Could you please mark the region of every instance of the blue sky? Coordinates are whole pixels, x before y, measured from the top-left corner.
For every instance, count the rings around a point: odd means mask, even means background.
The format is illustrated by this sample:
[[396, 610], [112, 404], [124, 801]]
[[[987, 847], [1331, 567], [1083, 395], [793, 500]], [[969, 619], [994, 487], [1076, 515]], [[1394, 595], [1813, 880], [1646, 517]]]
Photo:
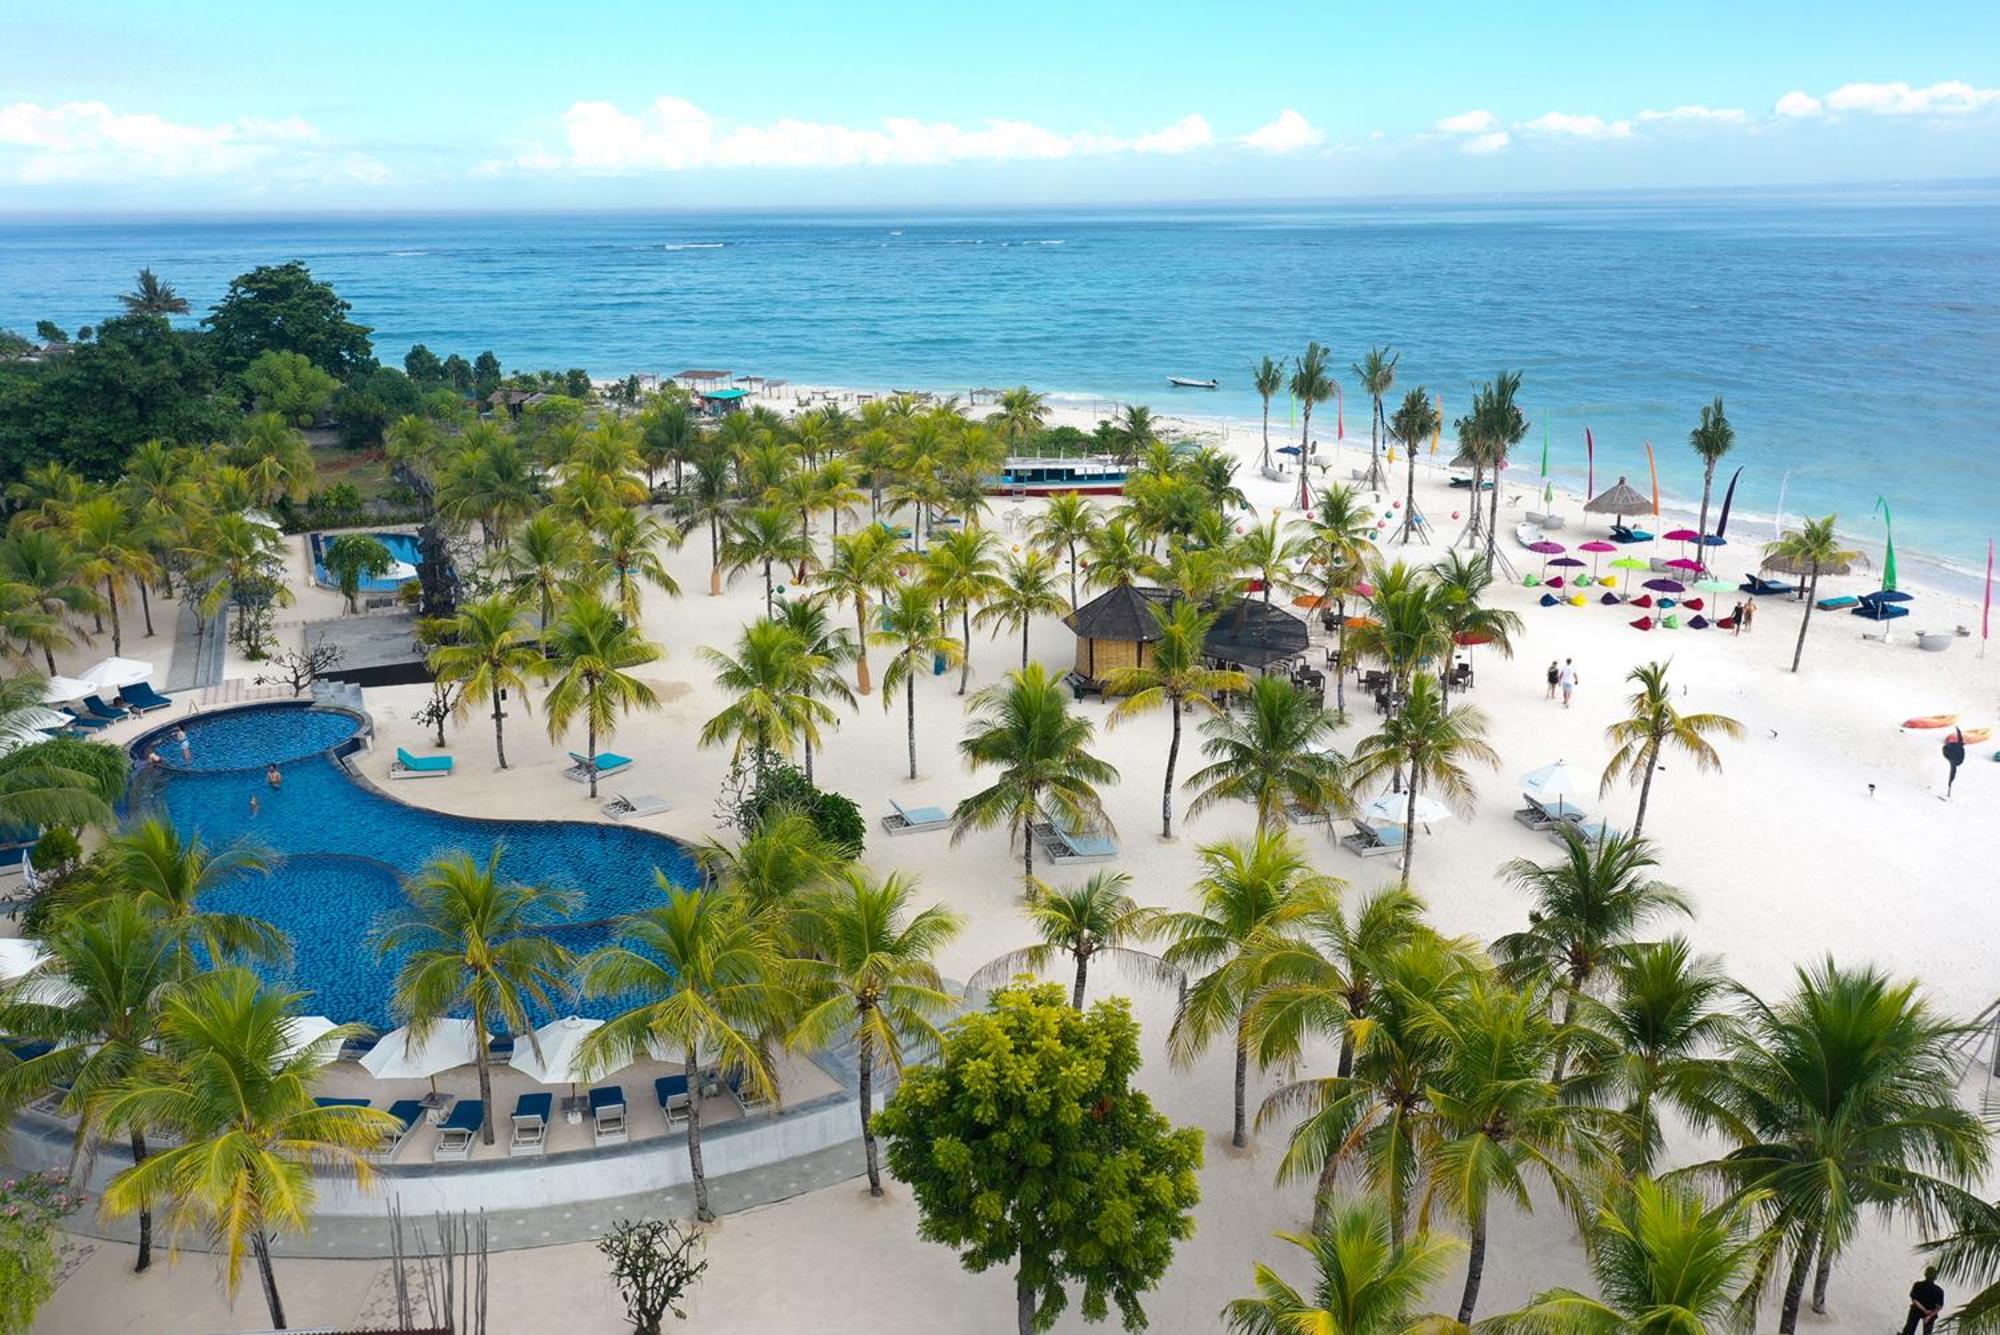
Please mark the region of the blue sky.
[[198, 6], [99, 0], [89, 4], [16, 6], [0, 61], [0, 210], [1075, 203], [1293, 198], [1897, 181], [2000, 176], [2000, 3], [1449, 3], [1425, 5], [1012, 3], [1005, 6], [767, 3], [752, 6], [355, 3], [332, 9], [208, 0]]

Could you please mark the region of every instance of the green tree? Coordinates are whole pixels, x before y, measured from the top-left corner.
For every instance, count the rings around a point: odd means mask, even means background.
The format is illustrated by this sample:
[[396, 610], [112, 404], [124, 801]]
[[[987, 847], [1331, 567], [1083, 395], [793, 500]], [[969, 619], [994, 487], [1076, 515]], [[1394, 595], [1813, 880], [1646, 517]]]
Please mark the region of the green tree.
[[1084, 539], [1088, 570], [1087, 587], [1099, 589], [1131, 586], [1158, 573], [1159, 563], [1147, 552], [1143, 541], [1124, 515], [1117, 515], [1091, 531]]
[[704, 1059], [735, 1075], [747, 1093], [768, 1098], [777, 1096], [772, 1040], [797, 1000], [769, 917], [757, 913], [739, 892], [673, 885], [654, 872], [666, 903], [621, 919], [611, 944], [591, 954], [583, 968], [584, 991], [594, 997], [638, 998], [635, 1004], [586, 1037], [581, 1050], [584, 1067], [609, 1071], [656, 1053], [680, 1057], [690, 1081], [687, 1146], [698, 1219], [713, 1221], [701, 1149], [701, 1101], [696, 1088]]
[[351, 306], [339, 297], [330, 284], [314, 280], [304, 262], [294, 260], [282, 264], [261, 266], [234, 279], [224, 296], [202, 323], [208, 329], [213, 356], [224, 370], [243, 370], [263, 352], [274, 350], [301, 353], [315, 366], [340, 379], [373, 366], [369, 329], [346, 319]]
[[[1523, 623], [1516, 613], [1484, 604], [1483, 597], [1494, 582], [1491, 565], [1482, 557], [1465, 555], [1453, 548], [1431, 571], [1431, 578], [1437, 593], [1432, 605], [1441, 629], [1455, 645], [1482, 646], [1506, 659], [1513, 657], [1513, 637], [1523, 632]], [[1450, 677], [1441, 679], [1442, 693], [1448, 702]]]
[[1319, 899], [1336, 891], [1339, 883], [1313, 870], [1301, 847], [1285, 832], [1266, 830], [1252, 840], [1211, 843], [1198, 849], [1204, 876], [1193, 886], [1200, 908], [1162, 915], [1160, 932], [1172, 942], [1162, 954], [1167, 964], [1190, 974], [1202, 974], [1184, 992], [1167, 1040], [1170, 1058], [1177, 1067], [1192, 1063], [1222, 1031], [1231, 1033], [1234, 1051], [1232, 1144], [1239, 1148], [1247, 1144], [1245, 1094], [1251, 1046], [1250, 1009], [1263, 982], [1265, 955], [1298, 935]]
[[1343, 763], [1330, 746], [1336, 720], [1316, 698], [1282, 678], [1265, 676], [1251, 683], [1245, 714], [1220, 713], [1203, 723], [1203, 753], [1212, 762], [1189, 776], [1185, 786], [1200, 790], [1187, 811], [1191, 818], [1224, 800], [1248, 800], [1256, 805], [1259, 831], [1280, 830], [1286, 823], [1288, 806], [1316, 814], [1344, 808], [1349, 800]]
[[428, 387], [443, 384], [448, 380], [443, 361], [423, 343], [416, 343], [410, 348], [404, 357], [404, 370], [411, 380], [422, 386]]
[[1403, 833], [1402, 885], [1409, 885], [1418, 828], [1417, 797], [1424, 786], [1437, 790], [1448, 805], [1463, 810], [1469, 807], [1474, 795], [1466, 765], [1477, 762], [1498, 768], [1499, 756], [1484, 739], [1485, 723], [1480, 711], [1468, 705], [1446, 705], [1438, 679], [1425, 671], [1415, 674], [1403, 710], [1385, 719], [1378, 731], [1358, 743], [1352, 762], [1354, 783], [1358, 788], [1407, 766], [1408, 774], [1407, 805]]
[[272, 348], [259, 353], [243, 371], [243, 380], [260, 412], [275, 412], [295, 428], [311, 427], [332, 401], [340, 381], [312, 363], [303, 353]]
[[43, 707], [45, 680], [37, 675], [0, 678], [0, 738], [11, 743], [0, 757], [0, 825], [17, 827], [55, 825], [70, 827], [109, 823], [112, 817], [111, 797], [107, 797], [95, 775], [76, 766], [75, 757], [62, 755], [33, 725]]
[[[952, 531], [937, 540], [925, 560], [924, 574], [932, 595], [960, 616], [960, 643], [969, 649], [972, 612], [993, 594], [1000, 581], [996, 539], [987, 531], [969, 527]], [[960, 655], [958, 694], [963, 696], [967, 689], [970, 668], [969, 653]]]
[[[551, 683], [543, 699], [550, 738], [556, 741], [580, 717], [586, 725], [586, 756], [594, 761], [600, 738], [609, 741], [622, 714], [659, 706], [658, 694], [649, 683], [631, 674], [631, 670], [660, 660], [664, 651], [622, 620], [616, 610], [594, 594], [572, 596], [545, 639], [554, 665]], [[593, 764], [588, 775], [589, 797], [597, 798], [597, 773]]]
[[1160, 933], [1160, 909], [1139, 906], [1126, 892], [1131, 880], [1129, 874], [1099, 871], [1077, 886], [1055, 887], [1039, 883], [1022, 910], [1042, 939], [1035, 944], [1005, 953], [980, 968], [967, 983], [970, 988], [991, 989], [1022, 973], [1042, 973], [1060, 952], [1074, 960], [1073, 1007], [1082, 1010], [1091, 962], [1102, 956], [1132, 965], [1151, 981], [1181, 983], [1183, 975], [1154, 954], [1134, 949], [1126, 943], [1151, 940]]
[[1417, 512], [1414, 491], [1415, 464], [1423, 441], [1434, 436], [1441, 426], [1441, 418], [1435, 405], [1424, 387], [1420, 386], [1409, 391], [1388, 425], [1391, 438], [1403, 444], [1406, 456], [1406, 491], [1403, 522], [1398, 531], [1403, 545], [1408, 545], [1417, 535]]
[[[1713, 477], [1718, 464], [1734, 445], [1735, 433], [1724, 412], [1723, 397], [1718, 394], [1712, 403], [1701, 408], [1699, 424], [1689, 434], [1689, 445], [1703, 462], [1703, 488], [1697, 532], [1706, 537]], [[1706, 556], [1705, 546], [1702, 555]]]
[[172, 944], [182, 976], [198, 974], [212, 962], [242, 958], [270, 962], [289, 960], [291, 947], [283, 932], [268, 921], [252, 915], [224, 912], [201, 902], [239, 879], [268, 872], [269, 854], [243, 840], [212, 850], [198, 832], [183, 839], [170, 822], [152, 817], [107, 840], [103, 855], [103, 875], [98, 878], [92, 896], [128, 900], [155, 919]]
[[752, 567], [761, 567], [764, 585], [766, 616], [773, 614], [775, 602], [774, 569], [805, 563], [811, 555], [811, 546], [790, 507], [783, 505], [748, 506], [732, 513], [721, 549], [722, 567], [730, 574]]
[[1108, 825], [1097, 786], [1117, 782], [1118, 770], [1089, 751], [1095, 739], [1094, 723], [1070, 710], [1066, 688], [1035, 663], [976, 695], [971, 705], [977, 712], [958, 749], [970, 770], [996, 769], [992, 783], [960, 801], [953, 812], [954, 843], [969, 833], [1005, 824], [1023, 846], [1023, 894], [1031, 898], [1035, 890], [1032, 825], [1048, 818], [1074, 830]]
[[[80, 573], [99, 582], [104, 592], [103, 603], [110, 617], [114, 655], [122, 653], [122, 629], [119, 592], [124, 586], [157, 577], [158, 567], [147, 545], [151, 536], [147, 527], [117, 495], [104, 493], [81, 503], [71, 512], [69, 537], [81, 562]], [[146, 635], [153, 635], [148, 611]]]
[[731, 702], [706, 722], [700, 734], [700, 745], [732, 744], [734, 759], [740, 760], [747, 748], [760, 782], [774, 756], [791, 756], [801, 742], [818, 735], [819, 726], [834, 719], [834, 710], [814, 693], [814, 684], [832, 666], [783, 621], [765, 619], [743, 628], [734, 657], [705, 645], [696, 650], [713, 672], [716, 686], [729, 695]]
[[1148, 606], [1159, 630], [1148, 664], [1109, 671], [1104, 682], [1105, 692], [1118, 700], [1109, 717], [1112, 726], [1164, 706], [1170, 712], [1171, 726], [1162, 795], [1162, 838], [1172, 838], [1174, 779], [1181, 744], [1183, 714], [1190, 710], [1213, 716], [1219, 713], [1217, 694], [1250, 690], [1250, 679], [1241, 671], [1212, 668], [1208, 664], [1204, 641], [1216, 618], [1184, 598]]
[[1096, 506], [1080, 492], [1063, 492], [1052, 496], [1030, 532], [1031, 541], [1046, 547], [1063, 549], [1067, 556], [1071, 606], [1078, 606], [1077, 551], [1079, 544], [1087, 544], [1090, 537], [1101, 525], [1102, 521]]
[[819, 586], [836, 600], [853, 606], [856, 620], [856, 690], [865, 697], [873, 691], [866, 646], [869, 642], [868, 609], [871, 598], [877, 597], [895, 584], [898, 553], [889, 531], [875, 524], [860, 531], [832, 539], [829, 559], [818, 575]]
[[1277, 1238], [1305, 1252], [1312, 1262], [1313, 1284], [1309, 1295], [1301, 1293], [1272, 1266], [1259, 1262], [1253, 1274], [1257, 1297], [1233, 1299], [1222, 1311], [1229, 1329], [1248, 1335], [1439, 1335], [1465, 1328], [1436, 1314], [1418, 1314], [1418, 1309], [1462, 1245], [1455, 1240], [1423, 1234], [1406, 1240], [1393, 1236], [1387, 1211], [1379, 1201], [1369, 1200], [1343, 1206], [1311, 1234], [1279, 1233]]
[[658, 549], [664, 543], [679, 546], [678, 534], [647, 513], [637, 509], [615, 508], [599, 517], [597, 526], [598, 554], [595, 573], [614, 588], [616, 606], [628, 622], [638, 624], [642, 607], [640, 584], [648, 584], [672, 597], [680, 596], [680, 588], [664, 564]]
[[798, 965], [801, 1016], [792, 1030], [791, 1043], [811, 1052], [839, 1044], [855, 1050], [858, 1072], [858, 1098], [870, 1195], [882, 1196], [877, 1139], [873, 1127], [875, 1070], [880, 1066], [900, 1077], [913, 1048], [920, 1053], [935, 1047], [940, 1037], [933, 1022], [957, 1004], [937, 972], [933, 958], [963, 925], [960, 916], [936, 904], [905, 919], [916, 884], [898, 873], [878, 882], [862, 869], [852, 865], [841, 870], [828, 890], [812, 897], [800, 911], [798, 934], [806, 950]]
[[426, 865], [407, 883], [408, 906], [386, 921], [377, 938], [378, 955], [402, 952], [391, 1007], [409, 1027], [412, 1042], [423, 1043], [440, 1022], [461, 1013], [471, 1020], [483, 1117], [480, 1134], [487, 1145], [494, 1144], [494, 1110], [487, 1036], [501, 1026], [518, 1040], [536, 1043], [530, 1004], [549, 1014], [558, 996], [567, 995], [573, 962], [568, 951], [546, 933], [571, 915], [578, 901], [571, 892], [507, 882], [498, 873], [502, 848], [497, 845], [483, 866], [465, 852], [451, 853]]
[[980, 627], [989, 624], [1019, 630], [1021, 637], [1021, 665], [1024, 670], [1029, 664], [1029, 631], [1034, 617], [1066, 613], [1072, 605], [1062, 597], [1056, 578], [1053, 560], [1044, 552], [1030, 551], [1024, 556], [1007, 555], [1003, 558], [996, 580], [988, 590], [986, 603], [974, 620]]
[[1266, 470], [1271, 469], [1271, 458], [1269, 430], [1271, 399], [1285, 388], [1286, 379], [1282, 362], [1266, 355], [1253, 370], [1253, 387], [1260, 396], [1262, 411], [1262, 451], [1259, 465]]
[[946, 633], [944, 620], [930, 591], [921, 584], [909, 583], [897, 587], [880, 608], [877, 627], [868, 633], [867, 642], [893, 650], [883, 681], [885, 710], [893, 706], [894, 694], [900, 685], [905, 694], [910, 780], [917, 779], [917, 762], [914, 694], [915, 681], [934, 661], [947, 666], [957, 662], [964, 653], [964, 646]]
[[[776, 619], [797, 638], [802, 651], [798, 666], [799, 692], [826, 709], [825, 719], [838, 718], [833, 704], [855, 709], [857, 702], [840, 671], [862, 653], [860, 641], [848, 632], [831, 625], [825, 593], [809, 593], [779, 601]], [[814, 780], [814, 749], [822, 743], [817, 726], [800, 733], [806, 781]]]
[[529, 683], [547, 674], [548, 664], [536, 636], [530, 631], [518, 596], [497, 594], [461, 604], [456, 613], [443, 624], [443, 639], [430, 650], [426, 664], [437, 679], [459, 687], [453, 713], [462, 720], [474, 706], [490, 703], [495, 736], [496, 759], [501, 770], [508, 768], [504, 747], [504, 698], [508, 692], [518, 693], [522, 709], [527, 712]]
[[102, 606], [90, 583], [85, 560], [64, 533], [53, 529], [23, 527], [19, 523], [0, 541], [0, 592], [24, 617], [10, 625], [9, 636], [25, 651], [40, 649], [49, 675], [55, 675], [54, 648], [66, 648], [76, 641], [69, 620], [74, 613], [93, 610]]
[[921, 1212], [920, 1236], [959, 1251], [962, 1265], [976, 1273], [1011, 1263], [1015, 1269], [1017, 1335], [1049, 1330], [1067, 1305], [1066, 1283], [1081, 1284], [1084, 1319], [1101, 1321], [1115, 1302], [1129, 1330], [1145, 1324], [1140, 1298], [1166, 1272], [1175, 1243], [1193, 1234], [1202, 1146], [1199, 1130], [1174, 1128], [1130, 1082], [1140, 1066], [1138, 1028], [1123, 1000], [1097, 1002], [1087, 1014], [1067, 1005], [1059, 985], [1002, 988], [983, 1012], [964, 1017], [947, 1029], [938, 1063], [911, 1069], [875, 1123], [894, 1176], [909, 1185]]
[[1349, 366], [1358, 382], [1371, 401], [1371, 456], [1366, 485], [1380, 490], [1384, 485], [1380, 456], [1386, 424], [1383, 407], [1384, 398], [1392, 391], [1400, 355], [1391, 349], [1371, 346], [1364, 359]]
[[1310, 423], [1314, 407], [1336, 394], [1336, 385], [1328, 369], [1328, 350], [1316, 342], [1309, 342], [1307, 350], [1296, 361], [1289, 382], [1290, 393], [1302, 406], [1302, 419], [1299, 462], [1300, 476], [1298, 507], [1303, 511], [1311, 508], [1311, 492], [1309, 480], [1309, 466], [1312, 457]]
[[521, 527], [506, 557], [507, 582], [515, 594], [534, 597], [538, 611], [538, 630], [545, 635], [559, 600], [575, 586], [584, 565], [583, 538], [573, 524], [551, 510], [544, 510], [531, 516]]
[[1766, 561], [1779, 561], [1806, 578], [1807, 586], [1800, 627], [1791, 667], [1792, 672], [1798, 672], [1808, 629], [1817, 600], [1818, 581], [1823, 573], [1846, 574], [1861, 557], [1861, 552], [1840, 547], [1835, 525], [1837, 516], [1830, 514], [1821, 519], [1807, 519], [1800, 529], [1788, 533], [1764, 548]]
[[172, 286], [159, 280], [150, 268], [143, 268], [138, 272], [134, 292], [120, 295], [118, 299], [127, 313], [164, 316], [189, 313], [189, 303], [177, 294]]
[[1656, 662], [1635, 666], [1626, 676], [1637, 688], [1629, 699], [1631, 713], [1606, 729], [1607, 739], [1617, 748], [1602, 775], [1599, 795], [1606, 794], [1622, 775], [1639, 788], [1639, 798], [1631, 833], [1635, 838], [1641, 833], [1654, 776], [1663, 754], [1670, 748], [1692, 761], [1698, 771], [1720, 771], [1721, 760], [1709, 738], [1715, 735], [1737, 740], [1743, 736], [1742, 726], [1733, 718], [1713, 713], [1682, 713], [1674, 704], [1667, 663]]
[[988, 420], [997, 427], [1011, 449], [1022, 453], [1043, 428], [1046, 420], [1046, 395], [1034, 392], [1025, 385], [1000, 392], [997, 410]]
[[326, 547], [321, 558], [327, 572], [334, 576], [349, 613], [358, 612], [357, 597], [362, 578], [379, 578], [387, 574], [395, 562], [388, 548], [371, 534], [349, 533], [336, 536]]

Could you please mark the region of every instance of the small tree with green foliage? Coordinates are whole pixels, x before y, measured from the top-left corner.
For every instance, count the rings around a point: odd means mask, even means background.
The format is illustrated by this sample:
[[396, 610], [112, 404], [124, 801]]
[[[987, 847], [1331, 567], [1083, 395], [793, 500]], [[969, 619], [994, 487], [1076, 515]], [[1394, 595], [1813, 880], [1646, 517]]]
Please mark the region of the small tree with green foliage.
[[81, 1197], [66, 1190], [63, 1174], [52, 1171], [0, 1181], [0, 1335], [23, 1335], [32, 1327], [37, 1309], [55, 1292], [59, 1261], [55, 1240], [61, 1217], [81, 1205]]
[[620, 1220], [598, 1242], [598, 1248], [608, 1259], [612, 1279], [626, 1303], [626, 1318], [638, 1335], [660, 1335], [664, 1316], [670, 1312], [678, 1321], [687, 1319], [680, 1302], [707, 1269], [708, 1261], [700, 1255], [704, 1242], [704, 1234], [670, 1219]]
[[335, 377], [316, 366], [303, 353], [272, 348], [258, 354], [243, 372], [243, 381], [259, 412], [275, 412], [296, 428], [310, 427], [329, 405], [340, 383]]
[[1014, 1264], [1018, 1335], [1049, 1330], [1067, 1305], [1066, 1283], [1081, 1283], [1084, 1319], [1100, 1322], [1115, 1302], [1128, 1331], [1145, 1326], [1140, 1297], [1163, 1277], [1177, 1242], [1192, 1235], [1203, 1144], [1200, 1130], [1175, 1127], [1129, 1084], [1140, 1064], [1137, 1026], [1123, 998], [1097, 1002], [1087, 1013], [1071, 1007], [1060, 984], [1019, 985], [997, 991], [985, 1011], [966, 1016], [948, 1028], [937, 1064], [912, 1069], [874, 1124], [894, 1176], [909, 1185], [921, 1211], [920, 1236], [960, 1251], [962, 1264], [973, 1273]]
[[365, 534], [343, 534], [333, 539], [324, 550], [322, 561], [328, 573], [332, 575], [345, 600], [347, 612], [358, 612], [357, 598], [362, 578], [381, 578], [393, 567], [393, 558], [386, 546], [375, 537]]

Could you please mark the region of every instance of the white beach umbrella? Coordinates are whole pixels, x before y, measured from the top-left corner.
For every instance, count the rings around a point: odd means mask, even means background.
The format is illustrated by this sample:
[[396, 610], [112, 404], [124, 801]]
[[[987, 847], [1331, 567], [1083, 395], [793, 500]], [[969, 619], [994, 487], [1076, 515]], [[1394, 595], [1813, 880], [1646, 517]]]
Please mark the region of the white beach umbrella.
[[25, 975], [46, 957], [46, 953], [38, 943], [22, 938], [0, 938], [0, 982], [11, 981]]
[[20, 747], [46, 740], [48, 731], [69, 725], [72, 721], [69, 716], [40, 706], [28, 706], [8, 716], [0, 727], [0, 755], [4, 755]]
[[536, 1083], [544, 1085], [578, 1084], [594, 1077], [580, 1066], [581, 1044], [589, 1034], [602, 1027], [603, 1021], [568, 1015], [534, 1030], [532, 1043], [526, 1037], [518, 1038], [509, 1064]]
[[[292, 1016], [285, 1021], [286, 1043], [279, 1055], [280, 1061], [287, 1060], [337, 1027], [337, 1023], [324, 1015]], [[324, 1052], [324, 1063], [337, 1059], [339, 1051], [337, 1047]]]
[[408, 1026], [398, 1028], [386, 1035], [359, 1060], [363, 1068], [378, 1079], [434, 1078], [437, 1074], [476, 1062], [477, 1045], [485, 1040], [467, 1019], [446, 1019], [435, 1023], [423, 1041], [417, 1042]]
[[1524, 793], [1539, 802], [1548, 803], [1564, 800], [1588, 792], [1589, 788], [1587, 781], [1575, 773], [1562, 759], [1521, 775], [1520, 782]]
[[46, 680], [43, 703], [55, 704], [73, 701], [96, 692], [97, 688], [88, 682], [64, 676], [52, 676]]
[[155, 670], [152, 664], [143, 661], [119, 657], [110, 657], [81, 672], [78, 679], [88, 685], [91, 693], [120, 689], [126, 686], [150, 680]]
[[[1376, 823], [1404, 825], [1410, 816], [1408, 794], [1385, 793], [1364, 804], [1361, 810], [1364, 818]], [[1448, 819], [1451, 814], [1449, 808], [1432, 798], [1419, 794], [1415, 800], [1415, 819], [1418, 824], [1427, 825]]]

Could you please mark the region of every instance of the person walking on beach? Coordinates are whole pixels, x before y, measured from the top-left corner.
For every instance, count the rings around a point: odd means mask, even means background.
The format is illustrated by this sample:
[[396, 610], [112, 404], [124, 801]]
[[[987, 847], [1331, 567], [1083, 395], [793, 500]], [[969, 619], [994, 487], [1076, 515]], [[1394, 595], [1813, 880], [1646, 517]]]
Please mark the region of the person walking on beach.
[[1942, 800], [1950, 801], [1956, 775], [1966, 756], [1966, 751], [1962, 729], [1955, 727], [1942, 746], [1942, 754], [1948, 766], [1947, 791]]
[[1740, 635], [1744, 626], [1745, 618], [1745, 604], [1739, 601], [1735, 606], [1730, 618], [1729, 624], [1733, 635]]
[[1931, 1335], [1945, 1302], [1944, 1290], [1934, 1281], [1939, 1269], [1935, 1266], [1926, 1266], [1922, 1279], [1913, 1285], [1910, 1291], [1908, 1315], [1901, 1335], [1917, 1335], [1920, 1326], [1925, 1335]]
[[191, 746], [185, 729], [177, 726], [173, 731], [172, 738], [178, 745], [184, 765], [191, 765]]
[[1559, 664], [1553, 659], [1548, 667], [1546, 675], [1547, 689], [1546, 699], [1553, 701], [1556, 697], [1560, 674]]
[[1745, 600], [1741, 611], [1739, 624], [1742, 630], [1747, 631], [1753, 629], [1755, 604], [1753, 597]]
[[1578, 683], [1578, 676], [1573, 665], [1573, 659], [1565, 659], [1562, 668], [1558, 671], [1557, 682], [1560, 688], [1563, 707], [1567, 710], [1570, 706], [1573, 691]]

